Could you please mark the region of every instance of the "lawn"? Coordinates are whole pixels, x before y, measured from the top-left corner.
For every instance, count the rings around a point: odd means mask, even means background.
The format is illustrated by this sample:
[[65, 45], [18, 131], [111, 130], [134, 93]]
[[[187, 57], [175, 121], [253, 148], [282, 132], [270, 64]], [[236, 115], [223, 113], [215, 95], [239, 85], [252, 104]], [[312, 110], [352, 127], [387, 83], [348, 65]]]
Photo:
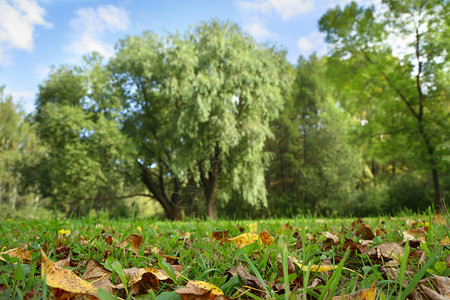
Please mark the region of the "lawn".
[[360, 219], [324, 219], [300, 217], [293, 219], [275, 219], [255, 221], [223, 220], [211, 222], [192, 219], [185, 222], [163, 222], [151, 220], [113, 220], [89, 217], [81, 219], [58, 219], [57, 215], [45, 220], [2, 220], [0, 230], [0, 298], [35, 299], [228, 299], [332, 299], [412, 299], [445, 299], [450, 296], [450, 279], [449, 216], [430, 213], [422, 215]]

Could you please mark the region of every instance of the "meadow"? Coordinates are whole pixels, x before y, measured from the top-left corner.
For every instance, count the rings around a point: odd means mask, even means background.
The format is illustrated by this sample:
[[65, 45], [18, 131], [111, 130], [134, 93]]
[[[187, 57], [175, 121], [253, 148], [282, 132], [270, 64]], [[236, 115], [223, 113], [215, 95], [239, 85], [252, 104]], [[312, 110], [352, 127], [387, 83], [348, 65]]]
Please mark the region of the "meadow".
[[450, 278], [449, 215], [430, 212], [426, 214], [360, 219], [322, 219], [311, 217], [300, 217], [292, 219], [274, 219], [254, 221], [230, 220], [208, 221], [193, 219], [182, 222], [165, 222], [153, 220], [125, 219], [115, 220], [106, 218], [90, 217], [78, 219], [62, 219], [56, 214], [43, 220], [2, 220], [0, 228], [0, 299], [244, 299], [447, 299], [450, 295]]

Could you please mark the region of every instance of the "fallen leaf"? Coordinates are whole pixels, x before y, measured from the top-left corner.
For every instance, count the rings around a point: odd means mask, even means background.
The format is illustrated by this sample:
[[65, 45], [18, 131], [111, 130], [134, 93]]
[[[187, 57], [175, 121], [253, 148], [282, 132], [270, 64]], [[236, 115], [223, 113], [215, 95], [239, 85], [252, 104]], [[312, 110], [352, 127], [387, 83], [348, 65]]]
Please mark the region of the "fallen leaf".
[[440, 245], [445, 246], [450, 245], [450, 241], [449, 236], [444, 237], [440, 242]]
[[92, 294], [83, 294], [70, 292], [63, 289], [57, 288], [53, 288], [49, 296], [49, 300], [97, 300], [99, 299], [96, 295]]
[[255, 233], [244, 233], [240, 235], [233, 238], [226, 239], [241, 248], [247, 245], [258, 241], [259, 239], [259, 235]]
[[273, 243], [273, 239], [271, 235], [265, 230], [259, 234], [259, 236], [261, 241], [263, 245], [271, 245]]
[[[282, 260], [281, 254], [280, 253], [278, 254], [277, 267], [279, 272], [282, 277], [284, 274]], [[291, 274], [295, 272], [295, 266], [292, 261], [288, 256], [287, 258], [287, 264], [288, 274]]]
[[405, 242], [409, 240], [411, 241], [415, 241], [426, 242], [426, 233], [428, 233], [428, 228], [423, 226], [421, 227], [412, 229], [407, 231], [403, 231], [403, 241], [405, 241]]
[[433, 218], [434, 223], [436, 224], [436, 223], [440, 225], [445, 226], [447, 223], [443, 217], [437, 212], [436, 213]]
[[[326, 265], [312, 265], [310, 271], [313, 272], [325, 272], [334, 270], [338, 268], [338, 266]], [[298, 262], [293, 262], [297, 265], [298, 265], [301, 270], [306, 271], [308, 270], [308, 265], [305, 265]]]
[[373, 300], [375, 299], [376, 289], [376, 285], [377, 279], [372, 285], [370, 288], [359, 291], [351, 294], [338, 296], [334, 296], [331, 300], [349, 299], [349, 300], [353, 299], [364, 300]]
[[416, 288], [415, 293], [411, 293], [416, 295], [418, 299], [417, 294], [421, 294], [426, 296], [425, 299], [432, 299], [430, 300], [438, 299], [436, 300], [445, 299], [450, 299], [450, 278], [443, 276], [436, 276], [432, 275], [434, 276], [420, 280]]
[[26, 250], [23, 248], [15, 248], [2, 252], [0, 252], [0, 260], [5, 261], [1, 255], [4, 254], [6, 254], [10, 256], [10, 257], [19, 258], [21, 261], [22, 262], [31, 260], [31, 253], [32, 255], [33, 251]]
[[252, 275], [247, 272], [243, 266], [240, 265], [236, 267], [237, 273], [243, 280], [245, 285], [250, 287], [253, 288], [252, 293], [258, 296], [262, 296], [264, 293], [264, 287], [257, 277]]
[[60, 267], [54, 262], [47, 258], [46, 254], [41, 250], [41, 265], [43, 266], [42, 271], [42, 277], [46, 282], [47, 285], [53, 288], [61, 289], [67, 292], [78, 294], [96, 294], [97, 290], [95, 286], [88, 282], [77, 276], [71, 271]]
[[217, 231], [211, 232], [210, 238], [212, 239], [210, 240], [216, 240], [221, 242], [221, 244], [228, 239], [228, 236], [229, 230], [225, 230], [227, 231]]
[[249, 232], [253, 233], [257, 233], [258, 223], [257, 222], [249, 224]]
[[182, 300], [206, 300], [213, 299], [215, 298], [210, 298], [211, 292], [212, 291], [201, 288], [193, 286], [189, 287], [181, 287], [174, 291], [179, 294]]
[[326, 251], [331, 249], [333, 247], [331, 246], [337, 245], [340, 243], [340, 239], [337, 235], [330, 232], [323, 232], [321, 236], [324, 240], [321, 247], [322, 251]]
[[374, 248], [368, 251], [367, 252], [368, 256], [373, 258], [380, 259], [391, 259], [384, 265], [387, 266], [395, 266], [399, 265], [404, 253], [404, 248], [397, 243], [393, 242], [387, 242], [374, 247]]
[[103, 289], [112, 294], [115, 286], [110, 280], [112, 272], [108, 270], [102, 265], [98, 262], [92, 259], [90, 259], [86, 264], [85, 271], [83, 275], [82, 274], [82, 279], [91, 282], [95, 287]]
[[124, 249], [129, 247], [129, 248], [135, 255], [139, 255], [140, 245], [141, 245], [143, 240], [141, 236], [133, 233], [124, 240], [117, 245], [119, 248]]
[[203, 281], [189, 281], [186, 285], [186, 287], [196, 287], [211, 291], [211, 294], [215, 296], [224, 295], [224, 294], [221, 289], [214, 285]]
[[373, 240], [374, 236], [374, 235], [370, 226], [364, 223], [365, 222], [361, 219], [356, 220], [358, 221], [352, 223], [352, 230], [354, 230], [356, 236], [366, 240]]

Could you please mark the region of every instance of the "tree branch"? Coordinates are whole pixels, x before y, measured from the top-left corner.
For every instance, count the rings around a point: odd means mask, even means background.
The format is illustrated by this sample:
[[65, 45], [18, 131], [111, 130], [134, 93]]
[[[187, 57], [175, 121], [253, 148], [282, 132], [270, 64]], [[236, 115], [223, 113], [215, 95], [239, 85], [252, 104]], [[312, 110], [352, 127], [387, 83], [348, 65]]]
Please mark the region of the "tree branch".
[[[381, 71], [380, 70], [381, 73], [384, 77], [386, 81], [393, 90], [394, 88], [394, 90], [400, 98], [407, 106], [410, 111], [415, 118], [419, 119], [419, 116], [412, 106], [411, 104], [403, 93], [396, 87], [394, 85], [389, 77], [385, 72]], [[368, 56], [366, 52], [362, 50], [362, 52], [365, 58], [369, 63], [374, 64], [375, 64], [372, 59]]]

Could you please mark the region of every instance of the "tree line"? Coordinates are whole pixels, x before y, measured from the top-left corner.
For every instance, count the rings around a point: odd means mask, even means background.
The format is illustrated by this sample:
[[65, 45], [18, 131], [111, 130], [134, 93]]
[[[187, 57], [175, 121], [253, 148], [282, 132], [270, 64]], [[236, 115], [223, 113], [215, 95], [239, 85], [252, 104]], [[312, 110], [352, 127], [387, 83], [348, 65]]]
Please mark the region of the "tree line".
[[[340, 214], [366, 215], [392, 212], [405, 207], [416, 210], [433, 205], [438, 209], [444, 208], [444, 192], [450, 188], [449, 121], [449, 63], [448, 10], [448, 3], [437, 1], [391, 1], [383, 1], [384, 9], [378, 12], [374, 7], [360, 7], [354, 3], [328, 10], [319, 22], [320, 31], [325, 32], [330, 51], [328, 56], [300, 57], [295, 67], [286, 61], [286, 52], [275, 45], [259, 44], [235, 24], [216, 20], [199, 24], [183, 34], [157, 35], [149, 31], [118, 41], [114, 55], [108, 62], [95, 52], [86, 56], [80, 64], [55, 66], [39, 87], [35, 112], [26, 116], [10, 97], [1, 92], [0, 159], [0, 202], [11, 207], [36, 205], [45, 198], [47, 204], [68, 212], [83, 213], [92, 208], [105, 209], [117, 215], [124, 214], [127, 197], [147, 197], [159, 203], [168, 219], [175, 220], [187, 215], [199, 216], [258, 217], [269, 215], [287, 216], [310, 211], [321, 215]], [[391, 46], [392, 39], [404, 41], [400, 48]]]

